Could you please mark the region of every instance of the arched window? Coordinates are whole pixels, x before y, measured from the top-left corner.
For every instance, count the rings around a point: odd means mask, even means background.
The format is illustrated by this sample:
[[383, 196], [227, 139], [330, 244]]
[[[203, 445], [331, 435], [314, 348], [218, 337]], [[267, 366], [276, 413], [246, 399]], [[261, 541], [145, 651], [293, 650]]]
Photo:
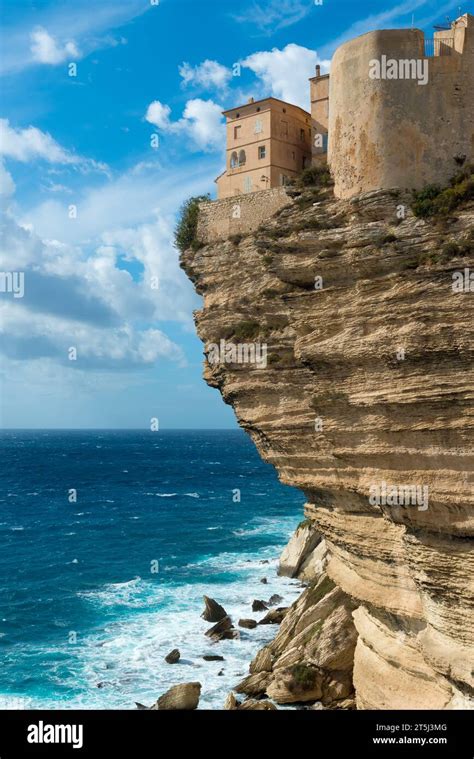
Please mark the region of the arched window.
[[231, 155], [230, 162], [230, 168], [236, 168], [238, 165], [238, 157], [237, 152], [234, 151]]
[[244, 150], [240, 150], [238, 160], [239, 167], [245, 164], [246, 162], [246, 155]]

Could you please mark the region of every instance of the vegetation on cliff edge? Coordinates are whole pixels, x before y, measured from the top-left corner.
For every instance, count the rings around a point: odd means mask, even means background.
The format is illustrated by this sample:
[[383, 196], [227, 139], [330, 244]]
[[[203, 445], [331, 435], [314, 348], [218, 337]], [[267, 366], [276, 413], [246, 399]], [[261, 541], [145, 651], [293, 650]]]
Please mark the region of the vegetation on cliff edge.
[[449, 187], [443, 188], [437, 185], [428, 185], [421, 190], [413, 193], [412, 209], [415, 215], [420, 218], [437, 217], [443, 217], [448, 215], [457, 207], [462, 203], [470, 199], [474, 198], [474, 164], [470, 164], [451, 179]]
[[210, 194], [205, 195], [190, 197], [180, 208], [177, 226], [175, 229], [175, 245], [182, 253], [189, 248], [196, 250], [202, 247], [203, 243], [197, 239], [197, 228], [199, 212], [199, 203], [210, 200]]

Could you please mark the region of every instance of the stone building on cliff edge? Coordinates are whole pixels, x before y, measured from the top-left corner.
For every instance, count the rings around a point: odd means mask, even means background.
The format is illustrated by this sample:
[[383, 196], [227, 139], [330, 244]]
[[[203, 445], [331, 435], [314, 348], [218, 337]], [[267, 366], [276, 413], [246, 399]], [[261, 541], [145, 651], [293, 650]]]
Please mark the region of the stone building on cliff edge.
[[331, 74], [322, 75], [317, 67], [316, 76], [310, 79], [311, 116], [302, 109], [273, 97], [225, 111], [227, 134], [226, 169], [217, 179], [218, 199], [283, 186], [308, 165], [328, 161], [334, 180], [336, 197], [349, 198], [364, 192], [389, 188], [418, 189], [427, 184], [445, 184], [463, 164], [474, 160], [474, 15], [466, 14], [461, 16], [446, 29], [436, 32], [433, 39], [425, 39], [423, 32], [416, 29], [379, 30], [367, 33], [340, 46], [332, 59]]
[[287, 185], [290, 180], [311, 164], [311, 117], [309, 113], [298, 107], [271, 97], [256, 102], [251, 98], [245, 105], [228, 110], [223, 114], [226, 118], [226, 169], [216, 180], [219, 199], [270, 188]]

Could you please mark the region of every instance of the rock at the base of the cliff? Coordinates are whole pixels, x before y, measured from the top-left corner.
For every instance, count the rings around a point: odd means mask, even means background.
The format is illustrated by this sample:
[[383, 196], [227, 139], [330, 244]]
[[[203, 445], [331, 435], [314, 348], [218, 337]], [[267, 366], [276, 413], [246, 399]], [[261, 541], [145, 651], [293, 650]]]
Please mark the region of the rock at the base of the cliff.
[[239, 632], [232, 626], [232, 622], [229, 616], [226, 616], [206, 631], [205, 635], [216, 641], [230, 639], [235, 639], [239, 638]]
[[165, 660], [167, 663], [172, 664], [177, 663], [180, 659], [180, 653], [179, 649], [173, 649], [166, 655]]
[[190, 682], [173, 686], [158, 699], [155, 705], [151, 708], [155, 710], [193, 710], [197, 708], [201, 692], [201, 684], [198, 682]]
[[225, 702], [224, 703], [224, 710], [235, 710], [240, 706], [240, 702], [236, 699], [235, 695], [231, 691], [226, 698]]
[[202, 656], [203, 660], [210, 662], [217, 661], [224, 661], [224, 657], [219, 655], [204, 655]]
[[227, 614], [224, 608], [217, 602], [213, 599], [205, 595], [204, 594], [203, 600], [204, 598], [205, 608], [201, 616], [206, 622], [216, 623], [220, 621], [225, 618]]
[[298, 578], [303, 582], [310, 582], [316, 580], [325, 572], [328, 560], [328, 551], [326, 542], [323, 538], [314, 549], [307, 556], [302, 563], [298, 573]]
[[278, 703], [284, 704], [293, 703], [311, 702], [320, 699], [323, 693], [322, 685], [323, 683], [323, 676], [320, 670], [308, 663], [302, 662], [291, 667], [278, 670], [274, 678], [266, 691], [268, 696]]
[[249, 675], [233, 689], [238, 693], [243, 693], [250, 696], [261, 696], [265, 694], [267, 687], [271, 681], [272, 677], [271, 673], [265, 672], [254, 673]]
[[282, 576], [296, 577], [304, 561], [311, 553], [320, 541], [321, 537], [319, 533], [314, 530], [310, 523], [304, 522], [298, 527], [287, 545], [282, 552], [279, 563], [278, 574]]
[[240, 710], [263, 710], [268, 711], [273, 710], [277, 710], [277, 708], [271, 701], [264, 699], [245, 699], [237, 708]]
[[257, 625], [257, 624], [256, 620], [252, 619], [241, 619], [238, 621], [238, 625], [243, 628], [250, 629], [254, 629]]
[[288, 611], [288, 607], [280, 607], [270, 611], [259, 621], [258, 625], [275, 624], [280, 624], [283, 620], [285, 616]]
[[271, 649], [269, 647], [265, 647], [260, 649], [251, 663], [249, 669], [250, 673], [254, 674], [260, 672], [271, 672], [273, 668], [273, 662], [274, 658], [272, 655]]
[[332, 703], [329, 708], [333, 710], [356, 710], [356, 702], [354, 698], [348, 698]]
[[332, 708], [353, 696], [352, 670], [357, 636], [352, 616], [354, 603], [324, 574], [317, 582], [311, 583], [286, 613], [275, 639], [259, 651], [249, 666], [250, 674], [235, 688], [236, 692], [244, 693], [250, 696], [268, 696], [278, 703], [312, 702], [321, 700], [324, 705]]
[[227, 710], [277, 710], [277, 708], [271, 701], [264, 699], [256, 699], [248, 698], [242, 702], [238, 701], [234, 694], [230, 692], [227, 697], [224, 704], [224, 709]]
[[252, 611], [255, 612], [265, 611], [268, 610], [268, 606], [263, 600], [255, 599], [252, 603]]
[[278, 594], [274, 593], [269, 599], [268, 602], [267, 602], [269, 606], [275, 605], [279, 603], [283, 600], [283, 597]]

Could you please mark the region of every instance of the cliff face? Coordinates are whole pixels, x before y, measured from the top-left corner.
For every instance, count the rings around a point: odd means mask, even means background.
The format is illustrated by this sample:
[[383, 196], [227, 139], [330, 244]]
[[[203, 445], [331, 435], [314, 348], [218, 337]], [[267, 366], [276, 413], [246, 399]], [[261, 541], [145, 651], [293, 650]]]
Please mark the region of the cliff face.
[[[290, 631], [277, 653], [294, 650], [275, 674], [275, 650], [265, 664], [267, 675], [259, 694], [279, 695], [290, 664], [300, 663], [325, 676], [324, 641], [297, 640], [297, 625], [302, 613], [328, 631], [329, 639], [343, 630], [343, 672], [351, 670], [358, 709], [467, 708], [473, 703], [474, 578], [473, 529], [473, 381], [474, 291], [453, 292], [453, 273], [474, 268], [474, 202], [468, 203], [443, 223], [419, 220], [410, 211], [408, 198], [393, 192], [374, 192], [349, 201], [336, 201], [329, 190], [306, 189], [256, 233], [231, 241], [218, 241], [182, 255], [182, 265], [204, 299], [204, 308], [196, 314], [197, 331], [207, 347], [224, 339], [233, 344], [259, 342], [268, 345], [268, 366], [245, 363], [205, 363], [205, 378], [234, 408], [241, 426], [250, 434], [263, 458], [275, 466], [282, 481], [303, 490], [307, 499], [305, 514], [313, 530], [324, 536], [330, 587], [325, 605], [311, 599], [311, 586], [275, 639]], [[346, 699], [351, 693], [346, 675], [338, 696], [332, 683], [332, 699]], [[417, 486], [410, 502], [405, 486]]]

